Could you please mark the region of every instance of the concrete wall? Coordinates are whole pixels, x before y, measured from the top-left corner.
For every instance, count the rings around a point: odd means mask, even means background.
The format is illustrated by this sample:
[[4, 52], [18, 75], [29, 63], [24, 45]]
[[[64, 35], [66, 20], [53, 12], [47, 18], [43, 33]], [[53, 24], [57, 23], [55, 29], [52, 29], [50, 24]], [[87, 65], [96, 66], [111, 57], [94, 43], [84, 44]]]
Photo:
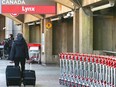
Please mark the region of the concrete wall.
[[62, 32], [61, 23], [58, 21], [54, 21], [53, 24], [53, 53], [54, 55], [59, 53], [62, 52], [62, 48], [61, 50], [62, 46]]
[[72, 19], [67, 19], [55, 21], [53, 23], [53, 55], [57, 55], [58, 53], [65, 52], [73, 52], [73, 19], [71, 18]]
[[23, 35], [27, 43], [29, 43], [29, 28], [28, 24], [22, 24], [22, 29]]
[[67, 19], [67, 52], [73, 52], [73, 19]]
[[115, 7], [113, 20], [113, 24], [114, 28], [113, 26], [113, 30], [112, 34], [114, 35], [112, 35], [113, 37], [112, 41], [113, 39], [113, 45], [112, 50], [116, 51], [116, 9]]
[[98, 17], [94, 17], [94, 23], [93, 38], [93, 46], [94, 50], [111, 50], [116, 51], [116, 18], [115, 14], [116, 16], [116, 12], [114, 9], [114, 16], [106, 16], [102, 17], [104, 16]]
[[112, 50], [112, 44], [113, 42], [112, 37], [113, 33], [112, 35], [113, 25], [113, 17], [95, 17], [94, 20], [94, 31], [92, 32], [94, 32], [93, 36], [94, 40], [93, 38], [93, 44], [94, 50]]
[[5, 27], [5, 17], [4, 16], [0, 16], [0, 42], [3, 41], [4, 37], [5, 39], [5, 30], [2, 29]]
[[29, 26], [29, 42], [32, 43], [41, 43], [41, 36], [40, 25], [32, 25], [34, 26]]

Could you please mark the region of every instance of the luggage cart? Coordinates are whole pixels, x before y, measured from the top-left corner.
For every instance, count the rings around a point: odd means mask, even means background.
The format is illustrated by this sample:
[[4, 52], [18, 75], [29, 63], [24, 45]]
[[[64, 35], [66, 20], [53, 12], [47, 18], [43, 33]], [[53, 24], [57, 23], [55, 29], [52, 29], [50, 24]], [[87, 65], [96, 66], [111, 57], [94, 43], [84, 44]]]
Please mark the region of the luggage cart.
[[33, 44], [29, 43], [28, 45], [29, 49], [29, 57], [31, 61], [32, 59], [32, 62], [36, 62], [40, 64], [41, 64], [41, 55], [40, 44]]

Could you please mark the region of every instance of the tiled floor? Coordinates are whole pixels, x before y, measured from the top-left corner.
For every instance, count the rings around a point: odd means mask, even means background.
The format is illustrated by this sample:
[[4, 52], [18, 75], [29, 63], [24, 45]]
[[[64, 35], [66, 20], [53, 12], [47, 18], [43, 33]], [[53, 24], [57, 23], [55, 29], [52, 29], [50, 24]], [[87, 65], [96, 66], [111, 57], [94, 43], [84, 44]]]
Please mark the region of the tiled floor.
[[[58, 80], [59, 76], [59, 67], [57, 66], [51, 65], [53, 66], [49, 65], [51, 66], [44, 66], [36, 64], [31, 64], [31, 69], [34, 70], [35, 70], [36, 74], [36, 86], [34, 87], [65, 87], [60, 85], [59, 84]], [[11, 65], [13, 64], [9, 63], [11, 61], [5, 60], [0, 60], [0, 87], [6, 87], [6, 83], [5, 70], [7, 65]], [[26, 64], [26, 69], [29, 69], [29, 64]], [[20, 87], [25, 87], [23, 85]], [[29, 87], [31, 86], [26, 86]]]

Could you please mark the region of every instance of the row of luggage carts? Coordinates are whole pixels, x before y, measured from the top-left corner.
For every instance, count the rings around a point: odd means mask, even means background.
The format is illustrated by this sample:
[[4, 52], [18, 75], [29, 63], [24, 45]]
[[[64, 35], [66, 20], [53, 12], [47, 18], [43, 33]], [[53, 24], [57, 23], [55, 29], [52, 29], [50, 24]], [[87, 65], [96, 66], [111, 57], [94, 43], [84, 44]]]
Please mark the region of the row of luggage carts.
[[65, 85], [69, 87], [116, 87], [116, 58], [113, 56], [108, 56], [98, 55], [88, 54], [72, 53], [61, 53], [59, 54], [60, 60], [60, 73], [59, 82], [61, 85]]

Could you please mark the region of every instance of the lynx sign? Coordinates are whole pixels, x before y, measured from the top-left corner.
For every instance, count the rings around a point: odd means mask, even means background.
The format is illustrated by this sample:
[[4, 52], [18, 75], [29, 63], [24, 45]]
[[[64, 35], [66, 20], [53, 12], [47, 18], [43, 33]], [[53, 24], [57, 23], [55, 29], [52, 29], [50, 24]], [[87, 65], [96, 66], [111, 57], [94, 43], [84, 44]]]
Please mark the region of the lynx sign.
[[50, 0], [2, 0], [2, 13], [13, 13], [22, 14], [26, 14], [30, 13], [31, 14], [52, 14], [56, 13], [56, 6], [54, 2]]

